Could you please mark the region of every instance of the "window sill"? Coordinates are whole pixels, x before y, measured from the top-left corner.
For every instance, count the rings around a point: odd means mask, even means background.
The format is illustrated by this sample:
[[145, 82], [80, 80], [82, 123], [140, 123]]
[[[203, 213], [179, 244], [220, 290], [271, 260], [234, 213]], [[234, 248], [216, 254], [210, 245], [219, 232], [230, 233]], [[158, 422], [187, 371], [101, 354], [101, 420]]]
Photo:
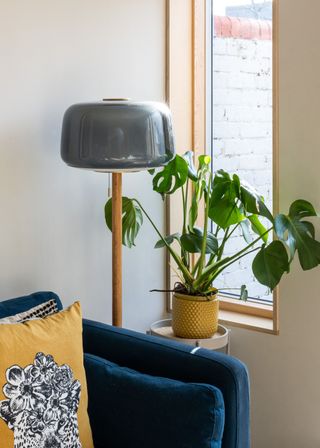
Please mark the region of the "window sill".
[[264, 318], [259, 316], [246, 315], [241, 313], [223, 310], [219, 310], [219, 323], [229, 326], [243, 328], [255, 331], [262, 332], [270, 334], [278, 335], [279, 331], [273, 329], [273, 320], [268, 318]]
[[274, 326], [273, 311], [272, 307], [258, 304], [248, 304], [232, 299], [221, 297], [220, 299], [219, 322], [224, 325], [235, 327], [243, 328], [255, 331], [278, 335], [279, 331]]

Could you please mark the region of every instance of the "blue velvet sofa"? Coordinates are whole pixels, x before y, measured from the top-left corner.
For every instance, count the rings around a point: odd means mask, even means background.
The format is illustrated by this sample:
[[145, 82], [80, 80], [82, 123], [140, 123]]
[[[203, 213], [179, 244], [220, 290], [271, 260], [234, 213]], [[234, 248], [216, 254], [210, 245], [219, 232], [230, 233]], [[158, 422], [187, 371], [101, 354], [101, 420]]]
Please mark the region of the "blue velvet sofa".
[[[97, 408], [96, 403], [90, 397], [90, 388], [99, 388], [99, 381], [95, 376], [95, 370], [89, 369], [86, 365], [86, 356], [109, 360], [117, 365], [124, 366], [144, 374], [178, 380], [188, 383], [204, 383], [215, 386], [222, 392], [225, 414], [222, 444], [222, 448], [250, 448], [249, 409], [249, 382], [247, 369], [240, 361], [230, 356], [204, 349], [193, 350], [190, 346], [124, 329], [117, 328], [101, 323], [84, 319], [83, 324], [83, 338], [89, 395], [89, 413], [96, 448], [111, 448], [120, 446], [105, 439], [105, 428], [101, 423], [101, 407]], [[42, 292], [0, 302], [0, 318], [15, 314], [31, 308], [54, 297], [59, 308], [62, 309], [61, 301], [56, 294], [48, 292]], [[149, 446], [139, 446], [139, 448], [149, 448]], [[129, 447], [136, 448], [133, 442]], [[104, 406], [108, 406], [107, 398]], [[124, 422], [124, 431], [127, 422]], [[173, 448], [181, 448], [179, 445]]]

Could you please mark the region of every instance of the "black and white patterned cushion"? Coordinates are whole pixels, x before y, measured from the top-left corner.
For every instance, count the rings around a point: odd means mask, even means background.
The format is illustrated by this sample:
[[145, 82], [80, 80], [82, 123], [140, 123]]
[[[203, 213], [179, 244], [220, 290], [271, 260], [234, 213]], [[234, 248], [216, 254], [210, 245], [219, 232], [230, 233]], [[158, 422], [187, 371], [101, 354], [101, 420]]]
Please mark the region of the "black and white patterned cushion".
[[48, 301], [34, 307], [24, 312], [15, 315], [0, 319], [0, 324], [9, 324], [20, 323], [24, 322], [28, 320], [44, 318], [45, 317], [57, 313], [59, 310], [56, 301], [52, 299]]
[[0, 401], [0, 417], [14, 433], [14, 448], [44, 448], [48, 447], [81, 448], [79, 434], [77, 413], [79, 405], [81, 389], [80, 382], [74, 378], [70, 366], [66, 364], [58, 365], [50, 354], [46, 355], [39, 351], [35, 357], [32, 364], [22, 367], [16, 364], [6, 370], [6, 382], [2, 389], [6, 399]]

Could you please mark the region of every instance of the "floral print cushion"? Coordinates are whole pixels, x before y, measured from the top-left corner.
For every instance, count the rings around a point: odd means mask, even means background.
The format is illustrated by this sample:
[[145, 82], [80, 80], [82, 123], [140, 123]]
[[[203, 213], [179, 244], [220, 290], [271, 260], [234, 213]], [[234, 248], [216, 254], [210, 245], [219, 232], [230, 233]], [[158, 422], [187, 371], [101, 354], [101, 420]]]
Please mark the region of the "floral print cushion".
[[31, 442], [39, 441], [39, 445], [47, 446], [45, 441], [50, 440], [50, 446], [68, 446], [76, 448], [80, 447], [77, 414], [80, 396], [81, 386], [79, 380], [74, 380], [72, 371], [68, 365], [58, 366], [51, 355], [45, 355], [41, 352], [36, 355], [33, 363], [23, 368], [17, 365], [8, 368], [6, 374], [7, 382], [3, 388], [3, 392], [7, 399], [0, 402], [0, 416], [14, 432], [15, 444], [20, 439], [27, 443], [28, 435]]
[[[67, 310], [42, 320], [30, 321], [20, 325], [9, 324], [0, 326], [0, 352], [5, 354], [0, 360], [0, 440], [6, 442], [4, 446], [8, 448], [63, 448], [93, 448], [91, 432], [87, 412], [87, 397], [86, 384], [83, 363], [80, 304], [78, 302]], [[70, 339], [70, 330], [75, 335]], [[44, 351], [36, 351], [43, 346]], [[9, 347], [6, 341], [10, 337]], [[5, 346], [7, 353], [2, 351]]]

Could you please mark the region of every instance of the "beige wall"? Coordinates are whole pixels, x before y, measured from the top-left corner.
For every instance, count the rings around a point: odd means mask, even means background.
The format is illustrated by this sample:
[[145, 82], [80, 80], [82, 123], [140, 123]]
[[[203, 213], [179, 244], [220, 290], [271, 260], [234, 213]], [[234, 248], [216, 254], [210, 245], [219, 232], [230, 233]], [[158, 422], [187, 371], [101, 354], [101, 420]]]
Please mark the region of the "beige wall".
[[[0, 0], [0, 201], [1, 205], [0, 238], [0, 297], [5, 298], [43, 289], [58, 291], [66, 305], [76, 298], [81, 299], [86, 316], [111, 322], [111, 234], [105, 229], [103, 210], [106, 197], [107, 176], [69, 168], [61, 161], [59, 153], [61, 123], [64, 110], [74, 102], [99, 100], [105, 97], [128, 97], [145, 100], [163, 100], [165, 93], [165, 0], [97, 0], [89, 2], [84, 0]], [[149, 289], [164, 286], [164, 260], [162, 251], [150, 250], [157, 238], [147, 223], [135, 249], [124, 251], [124, 325], [142, 329], [163, 315], [164, 301], [162, 294], [149, 294]], [[127, 174], [124, 180], [124, 195], [137, 195], [148, 208], [161, 228], [164, 221], [162, 200], [151, 193], [149, 173]]]
[[[280, 336], [265, 335], [238, 329], [232, 329], [232, 353], [247, 363], [251, 376], [253, 448], [315, 448], [320, 446], [320, 351], [320, 292], [319, 269], [304, 274], [296, 264], [289, 276], [283, 282], [280, 289]], [[320, 2], [316, 0], [280, 0], [280, 207], [284, 211], [292, 200], [302, 197], [308, 199], [320, 208], [320, 178], [319, 174], [320, 160], [319, 144], [320, 140], [319, 114], [320, 92], [320, 63], [319, 52], [320, 42], [318, 21], [320, 13]]]

